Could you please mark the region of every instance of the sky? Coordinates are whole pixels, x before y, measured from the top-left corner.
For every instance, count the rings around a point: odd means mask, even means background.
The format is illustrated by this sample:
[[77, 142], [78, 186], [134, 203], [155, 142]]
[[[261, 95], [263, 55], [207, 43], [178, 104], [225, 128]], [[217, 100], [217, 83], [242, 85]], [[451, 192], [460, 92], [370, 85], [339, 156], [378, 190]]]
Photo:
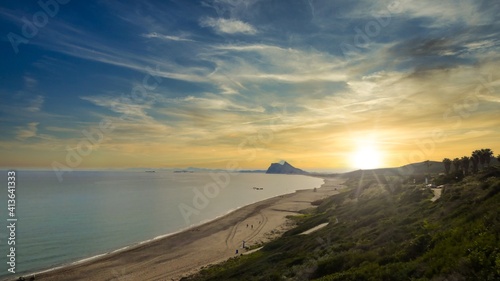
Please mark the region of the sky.
[[0, 166], [6, 168], [68, 169], [163, 168], [186, 167], [264, 169], [272, 162], [283, 160], [305, 170], [332, 170], [399, 166], [414, 162], [465, 156], [475, 149], [491, 148], [497, 156], [500, 151], [500, 1], [465, 0], [421, 1], [397, 0], [314, 0], [92, 1], [42, 0], [38, 1], [3, 1], [0, 5], [0, 129]]

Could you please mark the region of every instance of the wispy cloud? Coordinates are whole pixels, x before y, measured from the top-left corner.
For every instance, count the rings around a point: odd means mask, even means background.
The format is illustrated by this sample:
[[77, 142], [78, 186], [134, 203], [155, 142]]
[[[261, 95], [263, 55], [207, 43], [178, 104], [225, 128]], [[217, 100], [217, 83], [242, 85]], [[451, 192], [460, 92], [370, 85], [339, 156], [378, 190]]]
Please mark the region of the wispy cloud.
[[446, 0], [438, 2], [430, 1], [404, 1], [401, 5], [401, 13], [413, 17], [422, 17], [428, 19], [430, 23], [430, 27], [439, 27], [448, 26], [451, 24], [465, 24], [469, 26], [474, 26], [486, 24], [490, 24], [492, 19], [496, 16], [494, 11], [490, 10], [485, 10], [481, 11], [481, 1], [461, 1]]
[[146, 38], [156, 38], [165, 40], [176, 41], [183, 41], [194, 42], [194, 40], [187, 38], [179, 36], [167, 35], [161, 34], [154, 32], [150, 33], [141, 35]]
[[228, 111], [249, 112], [264, 112], [264, 108], [261, 106], [255, 106], [253, 107], [237, 104], [227, 99], [222, 98], [212, 94], [206, 94], [205, 97], [198, 97], [190, 96], [180, 99], [170, 99], [166, 101], [173, 103], [177, 105], [186, 106], [196, 109], [196, 108], [203, 109]]
[[109, 109], [121, 115], [129, 118], [133, 118], [143, 120], [151, 120], [151, 118], [146, 112], [146, 110], [151, 108], [151, 104], [142, 103], [138, 103], [127, 97], [96, 96], [84, 96], [80, 99], [88, 101], [98, 106], [104, 107]]
[[38, 82], [36, 79], [28, 75], [26, 75], [22, 78], [24, 78], [24, 82], [26, 90], [27, 89], [33, 89], [37, 86]]
[[32, 123], [28, 123], [26, 126], [18, 128], [16, 134], [16, 139], [23, 141], [29, 138], [35, 137], [37, 133], [37, 127], [39, 123], [37, 122], [30, 122]]
[[44, 97], [40, 95], [37, 95], [36, 97], [30, 100], [28, 105], [26, 108], [27, 111], [32, 112], [39, 112], [41, 109], [43, 105], [44, 101]]
[[257, 33], [257, 30], [251, 25], [242, 21], [236, 19], [214, 18], [208, 17], [200, 19], [200, 26], [205, 27], [209, 27], [213, 28], [216, 32], [220, 33], [235, 34], [239, 33], [248, 34], [252, 35]]
[[45, 129], [49, 131], [55, 132], [70, 133], [74, 133], [78, 132], [78, 130], [73, 128], [64, 127], [48, 126]]
[[155, 97], [145, 100], [135, 100], [125, 97], [117, 97], [102, 95], [100, 96], [87, 96], [79, 97], [83, 100], [88, 101], [98, 106], [111, 110], [115, 114], [103, 113], [95, 114], [102, 120], [107, 120], [111, 122], [114, 128], [113, 133], [109, 137], [116, 141], [120, 142], [153, 141], [159, 139], [163, 139], [170, 134], [170, 127], [168, 123], [156, 119], [149, 114], [156, 111], [152, 107]]
[[215, 45], [211, 51], [200, 54], [200, 56], [217, 64], [217, 71], [212, 76], [222, 75], [222, 74], [230, 76], [233, 80], [244, 81], [259, 81], [274, 80], [293, 83], [299, 83], [317, 81], [346, 81], [345, 69], [341, 69], [345, 64], [337, 58], [327, 53], [316, 51], [308, 51], [263, 44], [226, 44], [224, 45]]

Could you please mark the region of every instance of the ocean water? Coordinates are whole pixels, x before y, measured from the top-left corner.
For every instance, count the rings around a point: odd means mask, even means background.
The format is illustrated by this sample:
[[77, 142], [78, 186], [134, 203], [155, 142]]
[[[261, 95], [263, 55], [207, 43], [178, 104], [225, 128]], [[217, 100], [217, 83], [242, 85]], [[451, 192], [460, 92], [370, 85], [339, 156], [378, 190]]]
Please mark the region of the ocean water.
[[[64, 174], [64, 180], [60, 183], [52, 171], [16, 171], [16, 229], [15, 233], [16, 245], [16, 274], [39, 271], [107, 253], [138, 243], [160, 237], [214, 219], [240, 207], [275, 196], [293, 192], [299, 189], [309, 189], [318, 187], [323, 183], [322, 179], [304, 176], [234, 173], [186, 173], [158, 172], [154, 173], [122, 171], [105, 172], [81, 171]], [[0, 191], [0, 277], [11, 275], [8, 271], [7, 258], [9, 251], [7, 239], [10, 234], [8, 229], [7, 192], [7, 171], [1, 171], [5, 183]], [[256, 190], [252, 187], [260, 187], [264, 190]]]

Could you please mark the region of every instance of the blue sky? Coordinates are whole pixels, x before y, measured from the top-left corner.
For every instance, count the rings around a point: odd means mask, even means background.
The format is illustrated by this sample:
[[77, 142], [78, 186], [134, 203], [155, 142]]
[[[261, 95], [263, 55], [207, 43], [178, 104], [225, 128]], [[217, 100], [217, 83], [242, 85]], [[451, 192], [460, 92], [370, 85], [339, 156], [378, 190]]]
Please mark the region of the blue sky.
[[[224, 167], [230, 161], [236, 161], [241, 168], [266, 168], [268, 163], [285, 159], [300, 167], [330, 169], [353, 168], [352, 156], [366, 146], [378, 152], [380, 165], [394, 166], [420, 160], [462, 156], [477, 148], [488, 147], [499, 153], [500, 121], [499, 66], [500, 1], [335, 1], [299, 0], [295, 1], [219, 0], [189, 1], [43, 1], [45, 8], [35, 1], [3, 1], [0, 7], [0, 49], [2, 56], [0, 67], [0, 122], [2, 130], [0, 140], [1, 166], [51, 168], [56, 163], [73, 168], [178, 167]], [[83, 132], [96, 132], [103, 139], [93, 143]], [[111, 123], [112, 129], [105, 132], [99, 127], [102, 122]], [[78, 158], [72, 163], [71, 152]]]

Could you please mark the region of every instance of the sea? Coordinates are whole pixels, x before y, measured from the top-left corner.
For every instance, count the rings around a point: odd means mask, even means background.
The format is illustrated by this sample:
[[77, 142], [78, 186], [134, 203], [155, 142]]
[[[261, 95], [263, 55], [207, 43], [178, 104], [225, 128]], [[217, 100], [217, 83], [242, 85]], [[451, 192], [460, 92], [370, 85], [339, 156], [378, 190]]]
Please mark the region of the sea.
[[[0, 279], [7, 277], [42, 271], [83, 261], [155, 239], [161, 238], [183, 230], [215, 219], [239, 208], [269, 198], [294, 192], [300, 189], [311, 189], [323, 185], [323, 179], [299, 175], [282, 175], [258, 173], [228, 173], [224, 171], [201, 173], [162, 171], [76, 171], [64, 173], [61, 182], [53, 171], [31, 171], [15, 170], [15, 189], [8, 192], [8, 171], [1, 171], [4, 184], [0, 191]], [[11, 246], [15, 248], [15, 275], [7, 270], [13, 265], [7, 263], [12, 260]], [[8, 202], [8, 196], [14, 192], [16, 202]], [[9, 208], [8, 203], [15, 203], [15, 209]], [[9, 245], [9, 241], [15, 241], [15, 245]]]

